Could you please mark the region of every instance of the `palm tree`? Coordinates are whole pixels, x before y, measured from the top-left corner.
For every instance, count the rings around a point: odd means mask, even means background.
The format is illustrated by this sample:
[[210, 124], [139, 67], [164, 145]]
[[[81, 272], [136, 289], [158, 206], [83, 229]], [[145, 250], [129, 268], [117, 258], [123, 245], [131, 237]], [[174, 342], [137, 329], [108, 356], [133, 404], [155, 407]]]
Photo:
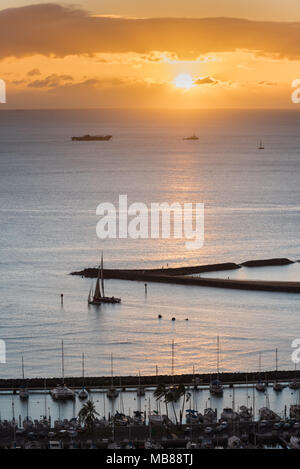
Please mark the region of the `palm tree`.
[[79, 423], [85, 425], [88, 429], [90, 431], [93, 429], [96, 418], [99, 414], [96, 410], [95, 408], [95, 404], [90, 400], [88, 400], [84, 406], [83, 404], [83, 406], [79, 412], [78, 417]]
[[154, 392], [154, 397], [158, 400], [163, 398], [166, 404], [172, 404], [172, 407], [176, 422], [178, 425], [178, 420], [176, 411], [175, 407], [175, 403], [179, 401], [183, 397], [182, 409], [180, 412], [180, 424], [182, 424], [182, 419], [184, 407], [186, 402], [190, 399], [191, 395], [188, 391], [187, 393], [185, 386], [182, 384], [174, 386], [167, 387], [163, 384], [159, 384]]

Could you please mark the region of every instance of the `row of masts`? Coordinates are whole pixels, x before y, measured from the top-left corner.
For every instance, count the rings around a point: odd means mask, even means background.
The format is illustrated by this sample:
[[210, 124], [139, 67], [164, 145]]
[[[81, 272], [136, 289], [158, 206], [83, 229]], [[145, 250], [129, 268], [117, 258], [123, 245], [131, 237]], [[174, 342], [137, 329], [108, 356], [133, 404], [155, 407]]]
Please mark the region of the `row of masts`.
[[[65, 371], [64, 348], [64, 342], [62, 339], [61, 346], [61, 362], [62, 384], [50, 392], [55, 399], [62, 399], [75, 398], [75, 393], [66, 387], [65, 382]], [[217, 379], [210, 382], [210, 391], [212, 395], [221, 396], [223, 393], [223, 386], [219, 379], [220, 369], [220, 340], [218, 335], [217, 339], [216, 362], [216, 371]], [[119, 394], [117, 389], [114, 385], [114, 363], [113, 354], [111, 353], [110, 357], [111, 385], [107, 392], [108, 398], [115, 399]], [[261, 380], [262, 370], [262, 352], [259, 352], [259, 380], [256, 384], [256, 391], [265, 392], [267, 388], [267, 383]], [[85, 387], [85, 356], [82, 352], [82, 388], [78, 396], [83, 399], [88, 398], [88, 393]], [[174, 385], [175, 379], [175, 342], [173, 338], [172, 342], [171, 371], [172, 384]], [[28, 399], [29, 395], [27, 387], [23, 386], [20, 390], [20, 399]], [[276, 391], [281, 391], [284, 387], [276, 378], [273, 384], [273, 389]], [[140, 371], [139, 372], [139, 395], [144, 395], [144, 389], [142, 389]], [[276, 373], [278, 372], [278, 348], [275, 349]], [[25, 380], [24, 359], [22, 355], [22, 376], [24, 382]], [[156, 366], [156, 373], [158, 373], [158, 369]], [[193, 367], [193, 376], [194, 374], [194, 365]]]

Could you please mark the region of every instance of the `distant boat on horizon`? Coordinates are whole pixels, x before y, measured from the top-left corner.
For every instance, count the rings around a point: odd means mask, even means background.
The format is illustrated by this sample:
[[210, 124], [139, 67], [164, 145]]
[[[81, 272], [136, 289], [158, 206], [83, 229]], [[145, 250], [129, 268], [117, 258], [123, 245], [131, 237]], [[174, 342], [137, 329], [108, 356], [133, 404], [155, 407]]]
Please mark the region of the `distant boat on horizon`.
[[[99, 305], [103, 303], [110, 303], [114, 304], [121, 303], [121, 298], [111, 297], [106, 297], [105, 295], [104, 286], [103, 265], [103, 254], [102, 252], [101, 259], [101, 264], [98, 269], [98, 274], [96, 284], [96, 286], [93, 295], [92, 292], [92, 287], [90, 290], [88, 297], [88, 304], [91, 305]], [[101, 286], [100, 283], [100, 277], [101, 279]]]
[[193, 135], [188, 137], [184, 137], [183, 140], [199, 140], [199, 136], [198, 138], [194, 133]]
[[112, 139], [112, 135], [99, 136], [99, 135], [94, 136], [87, 134], [88, 135], [80, 136], [74, 136], [71, 138], [73, 142], [74, 141], [108, 141]]

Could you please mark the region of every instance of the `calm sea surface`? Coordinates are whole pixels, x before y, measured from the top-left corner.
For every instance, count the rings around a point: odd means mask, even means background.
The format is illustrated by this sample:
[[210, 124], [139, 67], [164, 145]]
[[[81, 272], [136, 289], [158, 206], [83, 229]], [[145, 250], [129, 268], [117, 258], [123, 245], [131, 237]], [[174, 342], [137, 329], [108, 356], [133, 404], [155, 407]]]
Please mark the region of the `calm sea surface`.
[[[81, 352], [86, 356], [86, 375], [110, 374], [110, 353], [114, 354], [114, 372], [121, 375], [155, 373], [156, 364], [160, 372], [171, 372], [171, 339], [175, 340], [175, 373], [197, 371], [214, 371], [216, 364], [216, 335], [220, 336], [222, 370], [252, 370], [258, 368], [258, 352], [262, 350], [262, 369], [275, 367], [275, 348], [279, 348], [279, 368], [291, 368], [291, 341], [300, 336], [300, 296], [292, 294], [238, 291], [171, 285], [149, 284], [147, 297], [142, 282], [106, 281], [107, 293], [122, 297], [122, 305], [104, 305], [99, 308], [87, 307], [87, 296], [92, 281], [68, 275], [72, 271], [98, 264], [100, 250], [104, 250], [106, 267], [142, 267], [191, 265], [275, 257], [288, 257], [293, 260], [300, 260], [299, 233], [300, 198], [299, 194], [300, 114], [295, 112], [241, 112], [233, 111], [142, 113], [107, 111], [68, 111], [0, 112], [0, 338], [7, 342], [7, 364], [0, 364], [0, 377], [21, 377], [21, 358], [23, 354], [26, 376], [60, 376], [60, 342], [65, 340], [65, 375], [81, 375]], [[117, 203], [119, 194], [128, 194], [128, 203], [175, 202], [203, 202], [205, 206], [205, 245], [201, 250], [187, 251], [183, 240], [99, 240], [96, 236], [96, 207], [101, 202]], [[273, 269], [243, 269], [229, 276], [299, 280], [299, 264]], [[111, 142], [74, 143], [70, 136], [86, 133], [114, 134]], [[183, 141], [183, 137], [195, 132], [199, 137], [198, 141]], [[262, 137], [266, 150], [258, 152], [257, 143]], [[60, 292], [65, 294], [64, 307], [60, 306]]]

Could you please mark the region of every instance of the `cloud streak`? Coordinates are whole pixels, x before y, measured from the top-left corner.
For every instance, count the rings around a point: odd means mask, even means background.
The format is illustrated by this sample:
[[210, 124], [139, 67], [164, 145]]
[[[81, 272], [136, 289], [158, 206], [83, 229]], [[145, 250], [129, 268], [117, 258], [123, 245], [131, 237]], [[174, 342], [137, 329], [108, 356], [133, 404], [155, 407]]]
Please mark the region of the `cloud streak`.
[[202, 54], [213, 52], [227, 52], [239, 49], [250, 50], [262, 55], [274, 55], [279, 58], [300, 59], [300, 22], [261, 22], [230, 18], [183, 19], [185, 18], [133, 18], [97, 17], [91, 16], [84, 10], [48, 3], [8, 9], [0, 11], [0, 60], [10, 56], [21, 57], [42, 54], [48, 56], [64, 57], [68, 55], [133, 52], [146, 54], [152, 51], [170, 51], [177, 54], [181, 58], [195, 58]]

